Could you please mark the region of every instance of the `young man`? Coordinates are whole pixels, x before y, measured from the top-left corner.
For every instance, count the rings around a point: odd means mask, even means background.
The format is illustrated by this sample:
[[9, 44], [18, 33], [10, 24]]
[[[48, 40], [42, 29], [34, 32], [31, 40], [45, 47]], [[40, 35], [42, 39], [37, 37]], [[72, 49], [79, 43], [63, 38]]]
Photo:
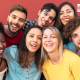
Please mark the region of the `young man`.
[[55, 4], [51, 3], [48, 3], [44, 5], [43, 6], [41, 9], [40, 11], [39, 9], [38, 15], [38, 19], [34, 20], [27, 20], [25, 21], [25, 25], [24, 30], [26, 30], [29, 26], [38, 25], [42, 27], [42, 28], [48, 26], [55, 20], [57, 13], [57, 6]]
[[68, 38], [72, 40], [72, 41], [67, 44], [64, 45], [64, 48], [66, 48], [74, 52], [80, 56], [80, 49], [79, 51], [80, 47], [80, 17], [76, 17], [72, 19], [65, 25], [64, 30], [64, 34], [65, 38]]
[[26, 18], [27, 18], [27, 10], [22, 6], [18, 4], [13, 6], [12, 6], [10, 10], [10, 14], [8, 16], [7, 20], [7, 24], [4, 24], [4, 30], [5, 38], [7, 45], [6, 47], [8, 47], [12, 45], [18, 45], [19, 44], [23, 34], [23, 33], [22, 29], [21, 31], [22, 27], [24, 27]]

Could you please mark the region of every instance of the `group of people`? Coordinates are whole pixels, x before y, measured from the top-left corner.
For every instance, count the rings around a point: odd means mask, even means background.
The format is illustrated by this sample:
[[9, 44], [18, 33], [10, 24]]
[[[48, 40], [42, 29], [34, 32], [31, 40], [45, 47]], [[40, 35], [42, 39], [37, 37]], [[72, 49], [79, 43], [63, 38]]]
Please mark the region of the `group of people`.
[[[44, 4], [40, 11], [39, 9], [38, 16], [39, 17], [35, 20], [30, 20], [26, 19], [27, 17], [27, 12], [26, 8], [19, 4], [13, 5], [10, 10], [10, 14], [9, 14], [7, 19], [7, 23], [3, 25], [0, 21], [0, 80], [42, 80], [80, 80], [80, 38], [80, 17], [78, 16], [74, 6], [71, 3], [67, 2], [62, 2], [58, 7], [54, 4], [52, 3], [48, 3]], [[53, 26], [48, 26], [54, 21], [55, 21]], [[6, 78], [4, 77], [3, 77], [5, 72], [7, 72]]]

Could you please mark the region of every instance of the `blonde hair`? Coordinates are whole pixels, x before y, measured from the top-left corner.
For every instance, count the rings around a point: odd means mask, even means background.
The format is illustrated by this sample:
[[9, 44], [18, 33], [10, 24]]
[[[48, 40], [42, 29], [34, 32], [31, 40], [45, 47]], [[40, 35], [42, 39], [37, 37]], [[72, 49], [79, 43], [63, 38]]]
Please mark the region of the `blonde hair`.
[[[59, 56], [62, 57], [63, 53], [63, 41], [61, 35], [59, 31], [56, 27], [52, 26], [48, 26], [50, 27], [45, 27], [42, 32], [42, 38], [44, 33], [44, 32], [47, 28], [48, 29], [52, 30], [59, 42]], [[41, 50], [41, 61], [40, 66], [42, 67], [43, 64], [49, 57], [46, 51], [43, 47], [42, 45]]]

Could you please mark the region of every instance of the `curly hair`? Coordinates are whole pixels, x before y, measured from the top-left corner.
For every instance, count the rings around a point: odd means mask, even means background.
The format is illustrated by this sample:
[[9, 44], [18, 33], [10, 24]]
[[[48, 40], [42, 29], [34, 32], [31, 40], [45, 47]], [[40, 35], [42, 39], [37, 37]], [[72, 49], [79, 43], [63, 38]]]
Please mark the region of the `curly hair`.
[[79, 17], [75, 17], [68, 22], [65, 26], [63, 30], [63, 34], [65, 38], [67, 38], [71, 37], [72, 32], [79, 26], [80, 26], [80, 17], [78, 16]]

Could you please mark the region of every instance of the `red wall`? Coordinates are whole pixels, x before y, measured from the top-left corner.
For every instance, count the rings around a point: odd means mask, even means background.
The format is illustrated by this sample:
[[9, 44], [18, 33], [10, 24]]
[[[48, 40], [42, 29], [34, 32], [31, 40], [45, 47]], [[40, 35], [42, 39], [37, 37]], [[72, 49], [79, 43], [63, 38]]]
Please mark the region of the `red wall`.
[[[57, 5], [57, 6], [63, 2], [66, 1], [66, 0], [1, 0], [0, 3], [0, 21], [4, 22], [3, 23], [3, 24], [7, 22], [7, 17], [9, 13], [10, 8], [14, 5], [16, 4], [20, 4], [24, 6], [26, 9], [27, 7], [28, 15], [27, 19], [32, 19], [30, 20], [37, 19], [38, 15], [38, 12], [45, 3], [53, 3]], [[75, 6], [75, 7], [77, 11], [77, 4], [80, 4], [80, 0], [67, 0], [67, 1], [71, 3]], [[80, 16], [80, 12], [77, 12], [79, 16]]]

